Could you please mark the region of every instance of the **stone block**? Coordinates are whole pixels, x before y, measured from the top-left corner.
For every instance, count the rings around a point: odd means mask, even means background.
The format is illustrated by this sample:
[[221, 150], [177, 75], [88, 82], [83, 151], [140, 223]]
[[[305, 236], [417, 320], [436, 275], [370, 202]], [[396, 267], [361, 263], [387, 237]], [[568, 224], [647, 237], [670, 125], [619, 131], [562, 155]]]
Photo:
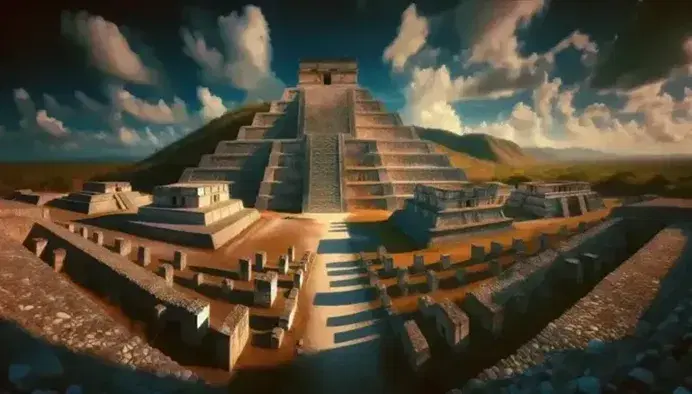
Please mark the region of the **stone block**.
[[444, 270], [451, 268], [452, 261], [451, 260], [451, 256], [448, 254], [441, 254], [440, 256], [440, 260], [441, 268]]
[[494, 259], [488, 262], [488, 270], [492, 276], [497, 276], [501, 275], [502, 271], [502, 266], [501, 264], [498, 260]]
[[89, 229], [86, 227], [80, 227], [79, 230], [79, 234], [82, 238], [87, 239], [89, 238]]
[[279, 273], [284, 275], [288, 274], [289, 266], [289, 255], [280, 255], [279, 258], [278, 265]]
[[104, 242], [104, 236], [103, 232], [99, 231], [93, 231], [91, 236], [92, 242], [93, 242], [97, 245], [102, 246]]
[[425, 268], [424, 256], [420, 254], [414, 254], [413, 257], [413, 271], [416, 272], [422, 272], [426, 269]]
[[50, 211], [49, 209], [43, 208], [41, 214], [42, 212], [42, 219], [49, 220], [51, 218]]
[[379, 284], [379, 278], [376, 272], [374, 271], [368, 271], [369, 285], [375, 287], [377, 287]]
[[504, 250], [504, 245], [498, 242], [492, 241], [490, 245], [490, 254], [494, 256], [498, 256], [501, 255]]
[[303, 284], [304, 278], [304, 272], [302, 269], [298, 269], [294, 274], [293, 281], [294, 286], [298, 288], [301, 288]]
[[115, 249], [116, 253], [117, 253], [122, 256], [129, 256], [131, 252], [132, 248], [132, 244], [130, 240], [121, 237], [117, 237], [114, 241]]
[[167, 286], [172, 287], [174, 283], [174, 276], [175, 270], [174, 268], [171, 264], [165, 263], [160, 266], [159, 270], [159, 274], [163, 277]]
[[280, 327], [276, 327], [272, 329], [271, 340], [271, 348], [276, 349], [280, 348], [283, 342], [283, 341], [285, 334], [285, 330]]
[[387, 255], [383, 257], [383, 270], [386, 272], [390, 272], [395, 269], [394, 268], [394, 261], [392, 256], [388, 255]]
[[544, 233], [541, 233], [538, 238], [538, 241], [539, 251], [543, 251], [548, 249], [550, 245], [549, 244], [549, 235]]
[[67, 223], [66, 225], [66, 229], [71, 232], [74, 233], [76, 230], [76, 228], [74, 224], [72, 223]]
[[296, 259], [295, 257], [296, 251], [295, 246], [292, 245], [288, 247], [287, 252], [287, 258], [288, 264], [292, 264], [295, 263]]
[[233, 292], [234, 288], [234, 282], [233, 280], [228, 278], [224, 278], [221, 283], [221, 290], [223, 294], [227, 296], [231, 294]]
[[48, 242], [46, 239], [42, 238], [33, 238], [31, 241], [30, 245], [30, 249], [32, 253], [38, 257], [40, 257], [47, 246]]
[[379, 245], [377, 249], [377, 258], [380, 263], [383, 263], [384, 257], [387, 255], [387, 251], [386, 249], [383, 245]]
[[185, 270], [187, 266], [187, 255], [185, 252], [179, 251], [175, 251], [174, 254], [173, 263], [175, 268], [181, 271]]
[[254, 304], [261, 307], [270, 308], [276, 299], [278, 287], [278, 274], [275, 272], [269, 272], [267, 273], [259, 273], [255, 275], [254, 282], [254, 290], [253, 292]]
[[151, 262], [151, 251], [149, 247], [144, 246], [140, 246], [138, 247], [137, 256], [137, 263], [143, 266], [144, 267], [148, 266]]
[[64, 263], [66, 256], [66, 250], [61, 248], [57, 248], [59, 249], [54, 249], [52, 252], [52, 266], [54, 271], [60, 273], [63, 269]]
[[481, 262], [485, 260], [486, 256], [485, 248], [484, 246], [474, 245], [472, 243], [471, 248], [471, 260], [474, 262]]
[[459, 285], [463, 285], [466, 284], [466, 270], [463, 268], [458, 268], [455, 273], [455, 276], [457, 281]]
[[429, 291], [432, 292], [437, 291], [439, 287], [439, 279], [436, 274], [435, 271], [431, 270], [427, 270], [426, 273], [426, 281], [428, 288]]
[[379, 296], [382, 306], [382, 307], [387, 308], [392, 306], [392, 302], [391, 298], [388, 293], [387, 288], [385, 285], [382, 284], [378, 286], [378, 290]]
[[409, 278], [408, 271], [404, 269], [400, 269], [397, 273], [397, 285], [399, 288], [402, 295], [406, 295], [408, 294]]
[[527, 252], [527, 248], [525, 243], [523, 239], [516, 238], [512, 238], [512, 248], [515, 252], [516, 253], [522, 254]]
[[255, 253], [254, 269], [256, 272], [264, 272], [267, 259], [267, 257], [266, 252], [262, 251], [259, 251]]
[[231, 310], [224, 320], [219, 331], [219, 335], [216, 335], [215, 354], [217, 361], [219, 367], [224, 368], [229, 371], [233, 370], [237, 360], [246, 346], [251, 335], [249, 320], [250, 320], [250, 310], [247, 306], [241, 305], [232, 305]]
[[580, 221], [578, 224], [577, 231], [580, 233], [582, 233], [586, 231], [587, 230], [587, 226], [586, 222]]
[[240, 280], [247, 281], [251, 281], [252, 279], [252, 263], [250, 257], [245, 257], [247, 258], [239, 258], [239, 272]]
[[431, 317], [435, 315], [434, 308], [435, 302], [431, 296], [427, 295], [423, 295], [419, 297], [417, 302], [418, 308], [422, 314], [426, 317]]
[[200, 287], [204, 285], [205, 281], [205, 277], [204, 273], [198, 273], [200, 272], [194, 274], [193, 280], [196, 287]]
[[510, 298], [509, 306], [513, 312], [523, 314], [527, 312], [529, 307], [529, 302], [530, 298], [522, 291], [518, 291]]

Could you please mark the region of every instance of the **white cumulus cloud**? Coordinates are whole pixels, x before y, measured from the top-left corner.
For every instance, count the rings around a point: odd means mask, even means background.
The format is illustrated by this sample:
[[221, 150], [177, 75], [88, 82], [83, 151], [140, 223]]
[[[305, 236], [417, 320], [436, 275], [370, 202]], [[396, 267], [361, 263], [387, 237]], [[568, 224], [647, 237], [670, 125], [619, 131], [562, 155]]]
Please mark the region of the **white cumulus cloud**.
[[417, 53], [422, 49], [426, 42], [429, 31], [428, 20], [424, 17], [418, 15], [415, 4], [411, 4], [403, 13], [397, 36], [385, 50], [383, 55], [383, 59], [392, 63], [392, 66], [395, 71], [402, 71], [409, 58]]
[[259, 7], [249, 5], [244, 8], [244, 14], [233, 12], [229, 15], [219, 17], [218, 22], [219, 32], [224, 44], [223, 51], [209, 46], [203, 36], [199, 33], [183, 29], [182, 34], [184, 45], [184, 52], [194, 60], [201, 69], [202, 74], [209, 83], [228, 83], [248, 93], [246, 100], [251, 101], [259, 99], [276, 99], [285, 86], [276, 76], [271, 69], [272, 51], [269, 26]]
[[84, 12], [73, 14], [65, 12], [62, 17], [62, 28], [64, 34], [78, 43], [85, 48], [93, 65], [102, 71], [126, 81], [143, 84], [151, 84], [156, 82], [156, 73], [145, 66], [139, 55], [135, 53], [117, 25], [99, 16], [94, 16]]
[[204, 120], [208, 121], [219, 117], [228, 111], [228, 109], [221, 98], [211, 93], [210, 89], [205, 87], [198, 87], [197, 92], [199, 100], [202, 106], [201, 110], [201, 115]]
[[161, 99], [155, 104], [150, 103], [134, 96], [129, 92], [123, 89], [118, 89], [116, 96], [119, 104], [124, 111], [142, 121], [157, 124], [173, 124], [182, 123], [188, 120], [188, 115], [185, 102], [179, 98], [175, 97], [172, 105], [169, 105]]

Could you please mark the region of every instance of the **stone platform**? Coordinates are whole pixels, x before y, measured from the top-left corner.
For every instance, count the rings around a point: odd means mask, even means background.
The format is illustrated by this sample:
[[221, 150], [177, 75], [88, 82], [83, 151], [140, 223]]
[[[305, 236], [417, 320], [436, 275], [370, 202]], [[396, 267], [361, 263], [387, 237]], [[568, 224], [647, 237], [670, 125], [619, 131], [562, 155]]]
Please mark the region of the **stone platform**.
[[154, 203], [140, 208], [136, 218], [127, 222], [122, 230], [144, 237], [180, 245], [216, 249], [241, 233], [261, 217], [257, 209], [245, 208], [242, 201], [237, 199], [229, 199], [230, 189], [228, 182], [207, 182], [205, 183], [180, 183], [158, 186], [154, 190]]
[[42, 206], [56, 199], [65, 197], [68, 194], [64, 193], [36, 192], [29, 189], [21, 189], [19, 190], [15, 190], [9, 197], [10, 200], [12, 200], [38, 206]]
[[507, 203], [508, 211], [514, 214], [540, 218], [579, 216], [589, 212], [606, 208], [602, 199], [596, 192], [592, 191], [589, 182], [563, 181], [557, 182], [529, 182], [521, 184], [512, 193]]
[[86, 182], [83, 186], [82, 191], [69, 194], [63, 197], [50, 201], [48, 205], [58, 208], [90, 215], [95, 214], [101, 214], [121, 211], [132, 212], [136, 211], [140, 206], [151, 203], [151, 196], [134, 191], [128, 182]]
[[393, 223], [419, 246], [424, 247], [436, 244], [453, 241], [471, 235], [476, 235], [480, 232], [485, 232], [505, 229], [511, 226], [513, 219], [505, 217], [503, 210], [503, 204], [509, 193], [509, 188], [505, 185], [494, 183], [473, 185], [469, 183], [454, 186], [440, 187], [419, 185], [415, 187], [414, 197], [406, 201], [404, 208], [394, 213], [390, 218]]

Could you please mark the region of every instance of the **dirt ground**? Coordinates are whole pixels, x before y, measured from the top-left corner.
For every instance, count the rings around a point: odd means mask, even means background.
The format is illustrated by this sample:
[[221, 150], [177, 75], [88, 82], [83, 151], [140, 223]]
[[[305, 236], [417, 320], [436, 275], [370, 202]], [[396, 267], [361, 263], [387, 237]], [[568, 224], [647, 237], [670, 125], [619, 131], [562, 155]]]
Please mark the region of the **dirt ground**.
[[[291, 218], [283, 218], [282, 215], [270, 212], [264, 212], [259, 220], [230, 243], [214, 251], [178, 246], [139, 237], [117, 231], [85, 225], [91, 229], [104, 232], [104, 245], [113, 245], [115, 237], [123, 237], [132, 241], [133, 249], [129, 257], [133, 262], [136, 260], [137, 246], [148, 246], [151, 251], [151, 264], [146, 268], [156, 273], [161, 264], [171, 262], [175, 250], [186, 252], [188, 268], [183, 271], [176, 270], [175, 287], [184, 292], [190, 293], [209, 302], [211, 306], [210, 322], [213, 327], [219, 327], [225, 317], [230, 311], [231, 303], [195, 291], [192, 280], [195, 273], [200, 272], [205, 273], [205, 283], [218, 284], [225, 278], [234, 279], [239, 267], [238, 258], [249, 257], [253, 259], [256, 251], [264, 251], [267, 255], [267, 270], [276, 270], [279, 256], [286, 253], [290, 245], [295, 247], [296, 261], [307, 251], [316, 251], [321, 233], [321, 225], [309, 219]], [[248, 346], [242, 354], [236, 365], [236, 370], [274, 367], [291, 361], [295, 355], [295, 344], [302, 336], [307, 319], [306, 312], [311, 301], [309, 285], [309, 281], [305, 280], [299, 296], [299, 307], [292, 329], [286, 333], [281, 349], [268, 349], [256, 346]], [[283, 309], [294, 267], [290, 267], [289, 275], [279, 275], [279, 289], [277, 299], [271, 309], [251, 308], [251, 323], [256, 334], [262, 333], [270, 327], [262, 322], [262, 317], [276, 318]], [[217, 383], [222, 383], [230, 378], [231, 374], [222, 370], [197, 367], [190, 365], [188, 366], [207, 380]], [[87, 215], [51, 208], [52, 219], [60, 222], [75, 221], [80, 226], [79, 220], [86, 218]], [[118, 309], [101, 302], [105, 309], [120, 322], [138, 332], [143, 332], [140, 323], [129, 321]], [[234, 281], [235, 289], [251, 290], [252, 282]]]
[[[449, 254], [453, 263], [457, 265], [470, 259], [471, 244], [483, 246], [489, 251], [491, 241], [499, 242], [509, 249], [513, 238], [523, 239], [527, 246], [527, 253], [534, 253], [538, 247], [538, 238], [542, 232], [550, 235], [550, 244], [555, 245], [566, 237], [556, 235], [561, 226], [567, 226], [571, 233], [575, 231], [580, 222], [586, 222], [590, 227], [609, 214], [611, 209], [618, 204], [615, 200], [605, 200], [607, 209], [588, 213], [578, 217], [535, 220], [514, 223], [510, 229], [470, 237], [458, 242], [441, 244], [424, 249], [416, 249], [412, 247], [410, 241], [392, 225], [386, 222], [391, 212], [383, 211], [355, 211], [348, 217], [347, 222], [376, 226], [379, 230], [380, 241], [393, 257], [395, 267], [411, 267], [414, 254], [420, 254], [424, 256], [426, 266], [436, 264], [441, 254]], [[488, 280], [484, 279], [464, 286], [452, 288], [441, 288], [430, 295], [438, 301], [445, 298], [461, 301], [466, 294]], [[394, 309], [404, 313], [416, 311], [417, 307], [417, 298], [426, 292], [418, 292], [414, 290], [405, 296], [396, 296], [392, 298]], [[480, 273], [488, 270], [487, 264], [463, 265], [468, 273]], [[421, 274], [409, 275], [409, 282], [414, 289], [425, 282], [425, 275]], [[506, 268], [515, 262], [512, 254], [504, 254], [497, 259]], [[441, 282], [455, 275], [455, 268], [438, 273]], [[397, 283], [395, 278], [380, 280], [384, 284], [388, 286]], [[365, 253], [367, 258], [374, 258], [376, 253]]]

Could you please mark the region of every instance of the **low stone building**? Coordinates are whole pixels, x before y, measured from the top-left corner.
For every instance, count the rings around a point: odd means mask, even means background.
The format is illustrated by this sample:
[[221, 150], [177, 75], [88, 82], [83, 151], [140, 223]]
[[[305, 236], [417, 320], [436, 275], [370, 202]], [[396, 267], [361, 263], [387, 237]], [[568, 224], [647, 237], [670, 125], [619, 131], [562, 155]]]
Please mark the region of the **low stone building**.
[[448, 345], [454, 350], [461, 350], [467, 346], [469, 342], [469, 318], [455, 303], [448, 299], [445, 299], [437, 304], [436, 315], [435, 314], [437, 331], [444, 337]]
[[450, 242], [469, 235], [485, 231], [505, 229], [511, 225], [513, 219], [506, 217], [503, 212], [503, 206], [510, 190], [508, 186], [497, 183], [480, 184], [462, 183], [455, 186], [438, 187], [420, 184], [416, 185], [413, 198], [406, 201], [403, 209], [394, 213], [390, 218], [393, 223], [413, 240], [419, 247], [425, 247], [442, 242]]
[[513, 191], [507, 202], [508, 212], [519, 215], [541, 218], [579, 216], [589, 212], [606, 208], [600, 195], [592, 190], [589, 182], [571, 181], [558, 181], [556, 182], [529, 182], [521, 184]]
[[250, 327], [249, 323], [250, 315], [250, 311], [248, 307], [240, 305], [233, 305], [231, 310], [224, 320], [221, 328], [217, 336], [217, 354], [219, 366], [226, 367], [230, 372], [247, 344], [250, 336]]
[[158, 186], [154, 189], [153, 204], [139, 208], [136, 218], [128, 223], [127, 230], [142, 236], [177, 244], [216, 249], [239, 234], [260, 218], [259, 212], [253, 208], [245, 208], [241, 200], [229, 198], [229, 182], [206, 182], [204, 183], [180, 183]]
[[417, 324], [414, 320], [409, 320], [404, 323], [401, 338], [403, 348], [410, 366], [414, 371], [418, 372], [422, 370], [430, 358], [431, 356], [429, 345], [425, 337]]
[[65, 196], [51, 200], [48, 205], [62, 209], [87, 214], [98, 214], [121, 211], [127, 211], [134, 212], [141, 206], [151, 203], [151, 196], [134, 191], [129, 182], [85, 182], [80, 192], [71, 193]]

